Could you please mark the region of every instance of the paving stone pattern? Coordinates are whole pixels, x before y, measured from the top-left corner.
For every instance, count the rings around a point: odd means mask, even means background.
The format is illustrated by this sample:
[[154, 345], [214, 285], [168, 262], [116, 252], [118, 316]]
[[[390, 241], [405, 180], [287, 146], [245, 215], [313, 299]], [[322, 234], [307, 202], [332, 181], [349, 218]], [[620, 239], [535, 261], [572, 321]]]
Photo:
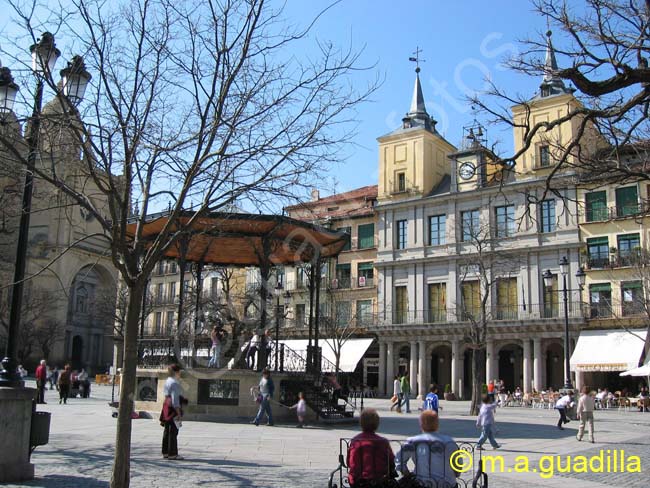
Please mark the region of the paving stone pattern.
[[[294, 425], [256, 426], [241, 421], [225, 423], [184, 422], [179, 437], [179, 452], [186, 460], [170, 461], [162, 459], [160, 452], [162, 429], [154, 418], [133, 420], [132, 488], [171, 488], [216, 485], [223, 487], [325, 487], [330, 471], [336, 468], [340, 438], [356, 435], [356, 426], [332, 427], [314, 425], [304, 429], [297, 429]], [[650, 413], [608, 411], [596, 413], [596, 445], [575, 440], [577, 426], [573, 421], [563, 432], [555, 428], [557, 414], [553, 410], [505, 408], [497, 411], [497, 437], [504, 447], [496, 453], [503, 454], [505, 466], [511, 466], [518, 455], [529, 455], [533, 466], [543, 455], [596, 454], [602, 449], [625, 449], [626, 453], [641, 456], [643, 473], [580, 474], [576, 473], [560, 474], [544, 480], [536, 473], [502, 473], [489, 475], [490, 487], [516, 488], [567, 487], [592, 488], [610, 486], [647, 487], [650, 475]], [[37, 448], [32, 458], [36, 466], [36, 479], [27, 483], [6, 485], [11, 487], [78, 488], [101, 488], [109, 486], [115, 431], [115, 421], [107, 404], [111, 394], [110, 387], [96, 386], [90, 399], [70, 399], [67, 405], [59, 405], [54, 391], [46, 393], [47, 404], [38, 409], [53, 412], [49, 445]], [[478, 435], [474, 418], [467, 416], [468, 402], [441, 402], [445, 409], [441, 413], [441, 431], [461, 440], [474, 440]], [[369, 400], [368, 404], [378, 409], [382, 418], [380, 433], [391, 439], [403, 439], [418, 432], [417, 413], [401, 414], [388, 412], [389, 400]]]

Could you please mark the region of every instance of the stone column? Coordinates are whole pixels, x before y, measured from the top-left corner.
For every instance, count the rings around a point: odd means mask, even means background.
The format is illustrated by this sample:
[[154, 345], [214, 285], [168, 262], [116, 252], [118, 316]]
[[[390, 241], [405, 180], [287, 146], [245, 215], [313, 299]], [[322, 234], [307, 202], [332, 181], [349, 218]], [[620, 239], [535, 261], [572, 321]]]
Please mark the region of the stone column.
[[379, 342], [379, 349], [378, 380], [378, 391], [379, 395], [386, 395], [386, 342]]
[[395, 361], [394, 354], [394, 343], [391, 341], [387, 343], [386, 358], [386, 395], [391, 396], [393, 395], [393, 391], [392, 387], [395, 373], [394, 372]]
[[523, 359], [522, 363], [523, 375], [523, 380], [522, 391], [525, 393], [529, 393], [532, 387], [531, 378], [531, 365], [532, 361], [530, 339], [524, 339], [523, 344]]
[[493, 368], [494, 360], [493, 362], [494, 354], [494, 344], [492, 340], [488, 340], [486, 344], [486, 378], [485, 383], [488, 384], [490, 380], [493, 380], [495, 372]]
[[422, 399], [426, 396], [428, 387], [427, 381], [426, 368], [426, 341], [419, 341], [418, 350], [418, 399]]
[[533, 376], [534, 388], [539, 392], [543, 390], [542, 367], [543, 360], [542, 357], [542, 346], [540, 337], [533, 339]]
[[451, 386], [452, 392], [457, 396], [455, 397], [460, 398], [459, 385], [459, 367], [460, 345], [459, 341], [454, 340], [451, 344]]
[[416, 341], [410, 341], [410, 353], [409, 376], [409, 382], [411, 386], [411, 391], [412, 393], [417, 391], [416, 387], [417, 379], [417, 345]]
[[0, 428], [2, 433], [0, 437], [0, 451], [2, 455], [0, 459], [0, 483], [15, 482], [34, 479], [34, 466], [29, 460], [29, 453], [32, 409], [32, 402], [37, 390], [30, 388], [22, 388], [0, 387]]
[[574, 386], [576, 391], [579, 393], [583, 386], [583, 373], [580, 371], [575, 371], [575, 381]]

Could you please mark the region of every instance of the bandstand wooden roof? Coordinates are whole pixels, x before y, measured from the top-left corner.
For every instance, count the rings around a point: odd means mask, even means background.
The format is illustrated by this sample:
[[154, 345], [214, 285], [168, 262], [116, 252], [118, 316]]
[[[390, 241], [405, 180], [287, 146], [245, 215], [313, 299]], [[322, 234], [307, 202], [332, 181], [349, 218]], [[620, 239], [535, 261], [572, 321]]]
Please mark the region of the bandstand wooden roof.
[[[178, 217], [178, 223], [172, 227], [172, 233], [181, 230], [185, 235], [184, 245], [182, 237], [177, 245], [169, 247], [164, 256], [170, 259], [179, 259], [183, 253], [187, 261], [228, 266], [257, 266], [270, 263], [274, 265], [291, 264], [311, 261], [319, 251], [322, 258], [338, 255], [349, 239], [349, 234], [342, 232], [338, 232], [284, 216], [218, 212], [208, 214], [192, 221], [195, 213], [187, 212]], [[143, 224], [142, 237], [145, 241], [153, 242], [168, 222], [168, 213], [153, 215]], [[133, 236], [136, 231], [136, 223], [130, 223], [126, 230]]]

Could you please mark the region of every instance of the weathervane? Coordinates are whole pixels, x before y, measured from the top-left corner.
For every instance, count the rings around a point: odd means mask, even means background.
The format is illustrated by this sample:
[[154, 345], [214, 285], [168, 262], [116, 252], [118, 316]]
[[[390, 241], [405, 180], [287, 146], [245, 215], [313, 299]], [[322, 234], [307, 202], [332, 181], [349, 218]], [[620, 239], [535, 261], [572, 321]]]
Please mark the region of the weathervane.
[[409, 61], [417, 63], [416, 64], [416, 73], [419, 73], [420, 71], [419, 63], [421, 62], [425, 62], [426, 60], [420, 58], [420, 53], [422, 53], [422, 50], [418, 47], [420, 46], [416, 46], [416, 51], [412, 53], [416, 56], [412, 57], [409, 57]]

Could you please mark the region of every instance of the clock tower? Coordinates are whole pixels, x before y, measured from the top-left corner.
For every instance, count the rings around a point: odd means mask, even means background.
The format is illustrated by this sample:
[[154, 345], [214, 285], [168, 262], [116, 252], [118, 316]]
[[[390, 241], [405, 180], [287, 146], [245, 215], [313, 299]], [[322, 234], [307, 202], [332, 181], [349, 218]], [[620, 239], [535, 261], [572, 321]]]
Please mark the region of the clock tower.
[[486, 129], [476, 121], [472, 126], [464, 127], [464, 133], [460, 149], [449, 155], [451, 162], [451, 190], [460, 192], [477, 189], [499, 183], [507, 172], [502, 165], [495, 163], [498, 159], [491, 150], [487, 148]]
[[[438, 186], [449, 173], [447, 154], [456, 151], [455, 147], [440, 135], [436, 129], [436, 121], [427, 113], [419, 75], [420, 69], [418, 65], [410, 110], [403, 118], [401, 127], [378, 138], [379, 146], [379, 166], [378, 201], [394, 201], [411, 198], [427, 196], [432, 190]], [[419, 62], [419, 58], [412, 58], [413, 61]]]

